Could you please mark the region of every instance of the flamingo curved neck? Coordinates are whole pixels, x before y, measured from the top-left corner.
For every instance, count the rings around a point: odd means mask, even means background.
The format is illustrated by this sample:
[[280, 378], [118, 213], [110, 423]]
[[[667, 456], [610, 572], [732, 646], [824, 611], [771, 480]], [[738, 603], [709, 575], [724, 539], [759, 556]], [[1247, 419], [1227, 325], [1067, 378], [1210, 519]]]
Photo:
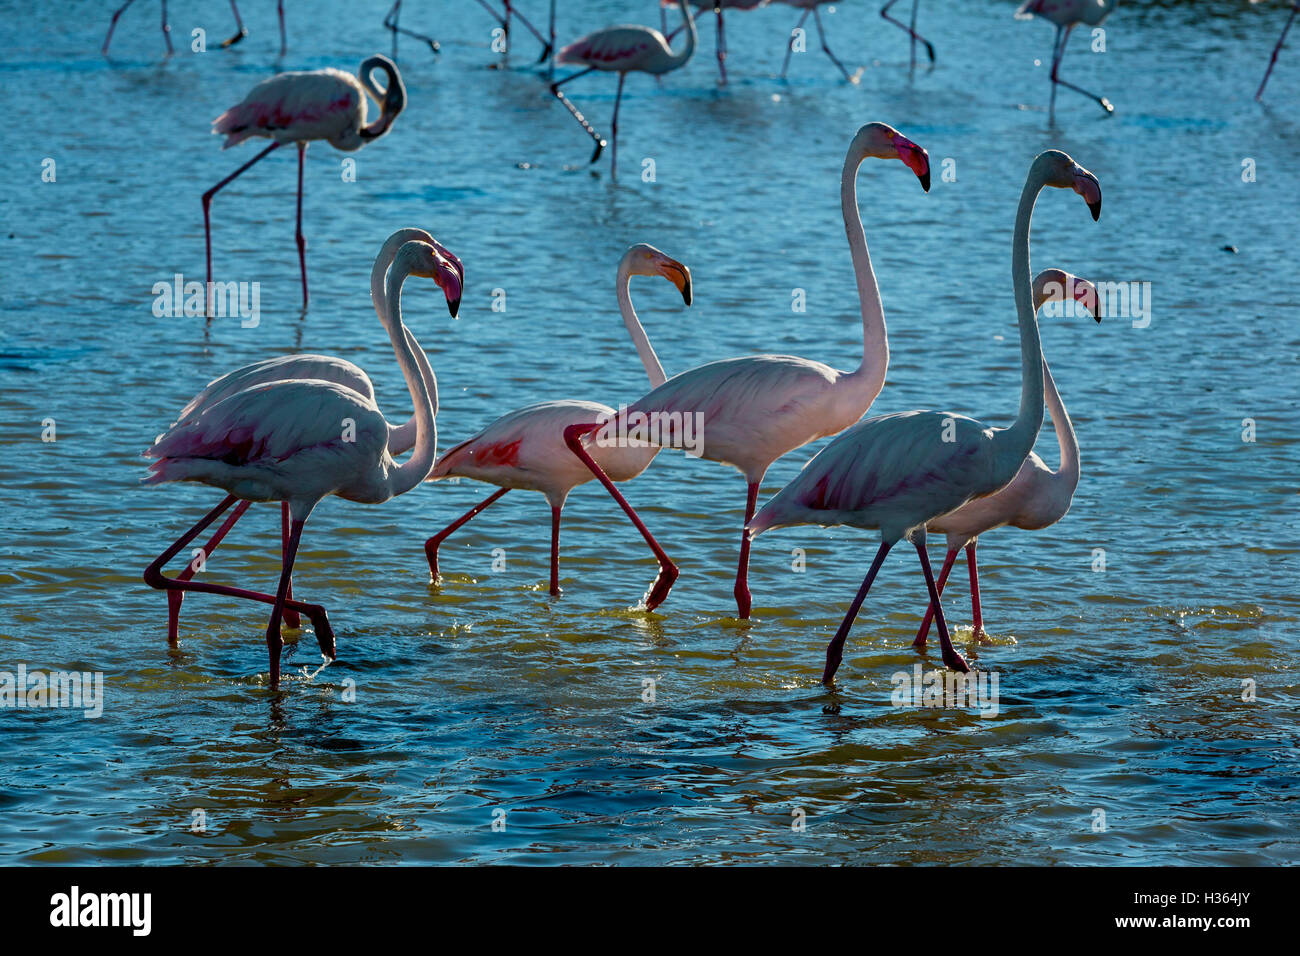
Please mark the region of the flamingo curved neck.
[[630, 298], [630, 282], [631, 274], [627, 262], [621, 262], [617, 274], [617, 291], [619, 308], [626, 327], [649, 378], [652, 388], [658, 387], [666, 381], [666, 375], [645, 331], [636, 314]]
[[403, 284], [414, 268], [421, 253], [420, 243], [407, 243], [399, 251], [388, 273], [382, 321], [388, 333], [414, 405], [416, 424], [416, 439], [413, 453], [407, 461], [393, 468], [388, 475], [389, 495], [396, 496], [414, 488], [427, 477], [434, 464], [436, 449], [436, 431], [434, 403], [429, 390], [436, 390], [436, 381], [426, 359], [425, 364], [429, 369], [427, 384], [415, 355], [421, 348], [403, 324], [401, 313], [401, 295]]
[[1078, 482], [1080, 473], [1079, 448], [1075, 431], [1045, 359], [1042, 364], [1045, 389], [1045, 402], [1052, 419], [1060, 454], [1059, 466], [1054, 476], [1068, 484], [1072, 493]]
[[686, 33], [685, 44], [680, 54], [671, 54], [669, 58], [670, 70], [686, 63], [694, 53], [697, 41], [697, 30], [688, 5], [688, 0], [678, 0], [683, 17]]
[[860, 303], [863, 331], [863, 357], [856, 374], [863, 376], [863, 387], [869, 395], [868, 405], [883, 389], [889, 361], [889, 352], [883, 305], [870, 257], [857, 199], [857, 174], [866, 154], [854, 149], [846, 156], [841, 179], [841, 200], [843, 221], [851, 252]]
[[[412, 240], [430, 241], [431, 237], [421, 229], [404, 229], [396, 232], [386, 240], [372, 268], [370, 284], [372, 302], [381, 323], [387, 328], [387, 301], [385, 285], [386, 276], [401, 246]], [[388, 447], [391, 454], [396, 455], [406, 452], [414, 446], [418, 429], [417, 415], [413, 413], [401, 426], [390, 425]], [[435, 418], [438, 410], [438, 399], [435, 378], [427, 358], [410, 331], [404, 327], [404, 334], [415, 357], [421, 375], [429, 389]]]
[[[362, 128], [359, 132], [360, 139], [364, 142], [375, 139], [385, 134], [395, 118], [404, 108], [406, 99], [404, 86], [394, 64], [386, 58], [375, 56], [363, 61], [359, 74], [359, 81], [380, 107], [380, 114], [374, 122]], [[374, 82], [372, 74], [375, 69], [382, 69], [386, 76], [387, 84], [385, 89], [381, 91]]]

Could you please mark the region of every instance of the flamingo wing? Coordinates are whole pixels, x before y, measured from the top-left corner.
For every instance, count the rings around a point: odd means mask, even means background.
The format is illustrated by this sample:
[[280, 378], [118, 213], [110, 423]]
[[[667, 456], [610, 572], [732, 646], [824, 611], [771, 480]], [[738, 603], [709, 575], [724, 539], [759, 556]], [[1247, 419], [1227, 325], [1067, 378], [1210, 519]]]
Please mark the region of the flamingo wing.
[[274, 381], [308, 379], [331, 382], [356, 392], [368, 401], [374, 402], [373, 384], [363, 369], [353, 363], [336, 357], [314, 354], [295, 354], [277, 357], [253, 363], [234, 370], [212, 381], [189, 402], [176, 418], [177, 423], [187, 420], [205, 408], [248, 388]]
[[365, 92], [356, 78], [345, 72], [330, 68], [314, 71], [280, 73], [257, 84], [242, 102], [224, 112], [213, 121], [213, 132], [228, 137], [222, 147], [228, 148], [254, 136], [263, 136], [283, 142], [316, 139], [331, 139], [347, 128], [365, 126], [367, 107]]
[[585, 65], [599, 69], [615, 71], [635, 70], [653, 55], [668, 53], [669, 49], [667, 41], [658, 30], [638, 25], [621, 25], [591, 33], [564, 47], [557, 56], [560, 63]]

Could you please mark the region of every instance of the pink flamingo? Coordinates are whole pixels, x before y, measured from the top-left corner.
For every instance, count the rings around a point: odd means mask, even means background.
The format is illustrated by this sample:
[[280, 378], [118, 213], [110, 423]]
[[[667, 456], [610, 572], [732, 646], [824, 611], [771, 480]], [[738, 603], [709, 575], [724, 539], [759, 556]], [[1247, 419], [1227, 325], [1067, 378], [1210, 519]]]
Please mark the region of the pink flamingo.
[[1050, 78], [1052, 85], [1049, 117], [1053, 119], [1057, 84], [1082, 94], [1095, 101], [1108, 113], [1113, 112], [1114, 107], [1105, 97], [1099, 96], [1059, 78], [1059, 69], [1072, 29], [1081, 23], [1090, 26], [1097, 26], [1110, 14], [1119, 0], [1026, 0], [1014, 15], [1018, 19], [1030, 19], [1036, 16], [1046, 19], [1056, 25], [1056, 30]]
[[[540, 491], [550, 503], [552, 518], [549, 592], [559, 596], [559, 532], [562, 508], [571, 489], [592, 480], [593, 474], [570, 454], [561, 436], [570, 425], [615, 417], [615, 409], [589, 401], [567, 400], [536, 403], [505, 414], [472, 438], [446, 452], [431, 471], [429, 481], [455, 477], [467, 477], [499, 486], [499, 490], [425, 542], [432, 580], [439, 579], [438, 548], [447, 537], [512, 489]], [[653, 387], [664, 383], [666, 376], [633, 307], [629, 291], [631, 275], [661, 276], [676, 285], [688, 307], [692, 301], [690, 269], [651, 246], [637, 243], [626, 252], [619, 263], [616, 284], [620, 312]], [[616, 482], [628, 481], [642, 473], [660, 451], [656, 445], [598, 446], [593, 453], [603, 472]], [[667, 593], [678, 571], [618, 491], [609, 489], [624, 508], [661, 563], [661, 574], [645, 597], [645, 610], [653, 610]]]
[[[948, 551], [935, 586], [940, 597], [959, 551], [966, 549], [972, 602], [973, 634], [977, 640], [984, 634], [976, 562], [977, 537], [986, 532], [1007, 525], [1028, 530], [1039, 530], [1055, 524], [1067, 514], [1080, 477], [1079, 448], [1075, 431], [1045, 360], [1043, 370], [1046, 400], [1058, 442], [1061, 465], [1055, 472], [1032, 450], [1010, 483], [994, 494], [972, 500], [956, 510], [928, 523], [927, 531], [946, 534]], [[1034, 310], [1047, 301], [1059, 301], [1071, 297], [1093, 310], [1097, 322], [1097, 293], [1093, 284], [1055, 268], [1042, 271], [1034, 280]], [[934, 610], [929, 607], [914, 643], [917, 648], [924, 648]]]
[[[710, 9], [716, 14], [716, 35], [715, 48], [721, 84], [727, 84], [725, 62], [728, 54], [727, 49], [723, 13], [725, 9], [752, 10], [767, 4], [772, 0], [690, 0], [698, 11]], [[670, 43], [682, 27], [667, 35], [664, 8], [675, 6], [677, 0], [661, 0], [661, 24]]]
[[606, 143], [565, 95], [560, 91], [559, 87], [594, 70], [618, 73], [619, 79], [612, 123], [612, 138], [611, 176], [616, 177], [618, 113], [624, 81], [628, 72], [638, 71], [658, 76], [682, 67], [692, 56], [697, 42], [697, 32], [688, 7], [688, 0], [678, 0], [687, 34], [682, 53], [673, 54], [668, 41], [660, 31], [640, 25], [615, 26], [593, 32], [566, 46], [559, 52], [558, 61], [565, 64], [584, 64], [586, 68], [552, 84], [551, 91], [566, 107], [597, 145], [589, 162], [596, 163]]
[[1013, 274], [1021, 347], [1022, 384], [1019, 414], [1011, 427], [994, 428], [965, 416], [939, 411], [912, 411], [865, 419], [835, 438], [746, 524], [753, 537], [772, 528], [802, 524], [843, 525], [880, 530], [881, 544], [861, 587], [827, 650], [823, 682], [830, 686], [841, 661], [845, 639], [879, 569], [892, 546], [907, 537], [917, 549], [937, 623], [945, 666], [964, 672], [970, 668], [952, 646], [926, 550], [926, 525], [975, 499], [996, 492], [1012, 480], [1031, 451], [1043, 419], [1044, 384], [1042, 350], [1032, 296], [1029, 261], [1030, 222], [1037, 196], [1045, 186], [1074, 189], [1086, 200], [1095, 219], [1100, 215], [1101, 193], [1097, 179], [1062, 151], [1050, 150], [1039, 155], [1032, 164], [1020, 199], [1013, 245]]
[[[851, 142], [843, 166], [841, 181], [842, 216], [855, 270], [862, 315], [863, 347], [862, 361], [853, 372], [844, 372], [819, 362], [795, 356], [763, 354], [708, 363], [674, 376], [628, 407], [625, 415], [645, 414], [649, 419], [688, 415], [702, 416], [700, 457], [736, 467], [748, 482], [745, 523], [752, 519], [761, 480], [772, 463], [791, 450], [852, 425], [868, 409], [884, 385], [889, 355], [883, 308], [857, 204], [856, 178], [859, 167], [866, 157], [901, 161], [915, 173], [926, 191], [929, 187], [929, 165], [926, 151], [884, 123], [863, 125]], [[750, 537], [742, 532], [737, 575], [733, 591], [740, 619], [749, 618], [752, 598], [747, 585]], [[567, 428], [566, 443], [599, 478], [600, 468], [583, 447], [583, 435], [600, 427], [596, 423]], [[686, 447], [679, 439], [664, 447]]]
[[[1272, 52], [1268, 67], [1255, 96], [1255, 100], [1260, 100], [1278, 58], [1281, 49], [1292, 24], [1300, 10], [1300, 0], [1292, 0], [1291, 7], [1291, 12], [1285, 24], [1282, 32]], [[1253, 4], [1259, 0], [1251, 0]]]
[[[242, 22], [235, 0], [229, 0], [235, 18], [237, 29], [236, 33], [222, 42], [221, 47], [226, 48], [235, 44], [247, 36], [247, 31]], [[109, 46], [117, 21], [134, 0], [125, 0], [122, 6], [113, 13], [107, 34], [101, 50], [102, 54], [107, 54]], [[170, 27], [167, 15], [167, 0], [162, 0], [162, 28], [169, 56], [175, 52], [170, 37]], [[287, 47], [283, 4], [283, 0], [277, 0], [277, 9], [279, 21], [281, 44], [280, 55], [284, 57]]]
[[[368, 375], [358, 366], [344, 359], [318, 354], [294, 354], [260, 361], [241, 367], [213, 381], [187, 404], [171, 427], [192, 422], [208, 408], [246, 389], [276, 381], [295, 380], [326, 381], [354, 391], [370, 402], [375, 401], [374, 388]], [[386, 313], [385, 281], [388, 270], [398, 251], [406, 242], [416, 240], [427, 242], [459, 269], [462, 288], [464, 284], [463, 266], [457, 258], [425, 231], [417, 228], [398, 229], [384, 244], [372, 268], [371, 293], [374, 307], [382, 323]], [[391, 427], [388, 442], [389, 453], [395, 457], [414, 447], [418, 428], [417, 416], [413, 414], [404, 425]], [[241, 499], [213, 537], [201, 548], [205, 563], [252, 502]], [[178, 622], [185, 591], [174, 589], [167, 591], [169, 608], [168, 643], [174, 647], [178, 639]], [[289, 529], [288, 502], [281, 502], [282, 549], [287, 548]], [[423, 351], [412, 347], [425, 381], [432, 381], [432, 374]], [[187, 581], [197, 572], [200, 562], [192, 562], [175, 577], [177, 581]], [[299, 627], [298, 613], [287, 605], [284, 615], [285, 624], [293, 628]], [[286, 594], [292, 599], [292, 583], [290, 579]]]
[[880, 12], [882, 18], [906, 31], [910, 36], [911, 69], [915, 69], [916, 63], [916, 45], [918, 41], [924, 45], [930, 61], [933, 65], [936, 58], [933, 45], [916, 31], [918, 0], [912, 0], [911, 16], [910, 25], [906, 24], [889, 15], [889, 10], [898, 0], [888, 0]]
[[[416, 240], [401, 245], [387, 277], [382, 319], [413, 400], [417, 420], [415, 450], [405, 463], [397, 464], [387, 448], [393, 430], [373, 400], [350, 388], [322, 380], [281, 380], [246, 388], [208, 407], [160, 435], [144, 455], [156, 459], [142, 483], [196, 481], [226, 490], [226, 498], [157, 558], [145, 571], [144, 580], [153, 588], [223, 594], [273, 605], [267, 629], [271, 688], [278, 688], [282, 614], [286, 606], [311, 618], [317, 639], [327, 660], [335, 657], [335, 641], [324, 607], [288, 600], [289, 582], [304, 523], [317, 503], [328, 494], [363, 503], [382, 503], [421, 484], [434, 464], [436, 443], [435, 406], [436, 380], [422, 373], [419, 345], [402, 323], [400, 301], [402, 286], [409, 275], [433, 278], [445, 294], [451, 314], [456, 316], [462, 292], [460, 267], [431, 244]], [[180, 581], [164, 576], [162, 568], [238, 500], [287, 502], [291, 524], [276, 595], [196, 581]]]
[[[303, 161], [308, 142], [323, 139], [342, 151], [354, 151], [385, 134], [407, 102], [404, 86], [394, 63], [383, 55], [375, 55], [362, 62], [358, 77], [335, 69], [280, 73], [257, 84], [242, 102], [224, 112], [213, 121], [213, 132], [227, 136], [223, 150], [256, 136], [274, 140], [270, 145], [202, 195], [203, 204], [209, 309], [211, 316], [212, 268], [210, 225], [210, 206], [214, 194], [284, 143], [296, 143], [298, 150], [297, 239], [304, 307], [309, 303], [305, 255], [306, 241], [302, 231]], [[367, 126], [367, 93], [382, 105], [380, 116]], [[372, 75], [378, 69], [386, 74], [386, 87], [380, 90]]]

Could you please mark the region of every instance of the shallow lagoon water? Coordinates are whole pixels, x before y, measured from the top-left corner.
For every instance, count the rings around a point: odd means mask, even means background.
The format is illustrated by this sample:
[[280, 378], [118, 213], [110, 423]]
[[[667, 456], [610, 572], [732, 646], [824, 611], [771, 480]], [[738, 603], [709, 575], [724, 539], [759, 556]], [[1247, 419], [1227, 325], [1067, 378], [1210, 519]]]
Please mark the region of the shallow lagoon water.
[[[252, 155], [252, 145], [222, 153], [207, 122], [277, 68], [355, 67], [388, 44], [383, 3], [288, 2], [290, 54], [280, 62], [273, 3], [245, 3], [250, 38], [231, 51], [186, 52], [191, 27], [227, 35], [225, 3], [171, 3], [177, 55], [164, 61], [155, 3], [137, 3], [121, 20], [109, 60], [98, 54], [111, 4], [5, 4], [0, 69], [11, 111], [3, 203], [0, 388], [0, 666], [103, 671], [107, 698], [99, 720], [60, 710], [0, 710], [0, 860], [10, 863], [493, 862], [525, 863], [1277, 863], [1297, 860], [1297, 437], [1295, 246], [1300, 55], [1284, 49], [1263, 105], [1251, 100], [1285, 12], [1236, 2], [1125, 3], [1108, 22], [1104, 55], [1075, 35], [1062, 74], [1114, 101], [1114, 116], [1063, 90], [1054, 127], [1045, 113], [1050, 26], [1013, 21], [1014, 2], [922, 3], [921, 29], [938, 47], [938, 66], [909, 77], [905, 36], [858, 2], [826, 15], [838, 56], [866, 71], [850, 86], [816, 50], [795, 56], [788, 84], [775, 78], [797, 11], [778, 6], [728, 20], [730, 86], [717, 87], [711, 17], [701, 18], [701, 55], [664, 81], [633, 75], [625, 90], [617, 184], [530, 64], [536, 48], [524, 37], [504, 70], [488, 48], [492, 23], [477, 7], [407, 3], [403, 22], [443, 41], [440, 58], [404, 40], [399, 60], [411, 102], [389, 136], [357, 153], [357, 182], [342, 181], [339, 152], [310, 147], [304, 212], [313, 303], [299, 312], [291, 152], [272, 155], [214, 201], [214, 257], [220, 274], [262, 284], [260, 324], [153, 316], [153, 283], [203, 275], [202, 191]], [[203, 383], [244, 362], [301, 349], [346, 355], [370, 371], [389, 417], [404, 421], [410, 402], [366, 294], [371, 257], [394, 227], [424, 225], [465, 260], [469, 280], [459, 322], [449, 320], [433, 289], [410, 288], [404, 312], [439, 373], [439, 448], [448, 448], [507, 409], [550, 397], [629, 402], [646, 388], [614, 303], [614, 265], [630, 242], [649, 241], [693, 268], [696, 304], [687, 311], [667, 282], [638, 280], [633, 300], [669, 374], [717, 357], [788, 351], [851, 369], [862, 353], [858, 306], [838, 205], [838, 170], [854, 130], [884, 120], [929, 149], [936, 176], [929, 195], [897, 164], [865, 163], [858, 193], [890, 327], [892, 369], [874, 413], [940, 406], [1002, 423], [1014, 417], [1020, 380], [1008, 257], [1015, 204], [1029, 159], [1048, 145], [1065, 149], [1101, 178], [1106, 204], [1097, 224], [1073, 195], [1047, 194], [1038, 204], [1032, 261], [1101, 281], [1150, 282], [1151, 321], [1044, 319], [1043, 343], [1082, 443], [1083, 476], [1069, 516], [1048, 532], [993, 531], [980, 542], [985, 620], [996, 642], [963, 650], [999, 679], [999, 713], [891, 707], [892, 676], [922, 661], [909, 646], [926, 599], [913, 557], [891, 555], [855, 627], [834, 693], [819, 684], [824, 649], [877, 545], [852, 529], [792, 529], [762, 536], [753, 551], [754, 620], [736, 622], [731, 592], [745, 484], [735, 471], [668, 452], [625, 491], [682, 569], [661, 614], [630, 611], [656, 568], [635, 531], [594, 484], [571, 495], [562, 534], [562, 599], [545, 594], [549, 515], [541, 496], [512, 493], [447, 542], [442, 586], [429, 586], [421, 542], [491, 490], [471, 482], [429, 485], [379, 508], [326, 500], [309, 523], [295, 576], [298, 593], [326, 604], [340, 639], [337, 664], [267, 691], [263, 608], [196, 594], [185, 601], [179, 650], [165, 645], [165, 598], [140, 583], [143, 566], [220, 497], [202, 486], [140, 489], [141, 451]], [[256, 505], [210, 563], [207, 578], [272, 587], [277, 569], [279, 513]], [[621, 20], [658, 22], [653, 3], [561, 2], [561, 36]], [[615, 82], [591, 76], [571, 85], [574, 101], [606, 132]], [[762, 487], [768, 498], [818, 449], [815, 444], [776, 463]], [[961, 566], [945, 604], [958, 626], [970, 622]], [[292, 671], [320, 662], [307, 632], [285, 657]], [[1046, 424], [1037, 450], [1055, 464], [1055, 436]], [[57, 161], [57, 182], [40, 182], [44, 158]], [[806, 290], [807, 312], [790, 311], [794, 288]]]

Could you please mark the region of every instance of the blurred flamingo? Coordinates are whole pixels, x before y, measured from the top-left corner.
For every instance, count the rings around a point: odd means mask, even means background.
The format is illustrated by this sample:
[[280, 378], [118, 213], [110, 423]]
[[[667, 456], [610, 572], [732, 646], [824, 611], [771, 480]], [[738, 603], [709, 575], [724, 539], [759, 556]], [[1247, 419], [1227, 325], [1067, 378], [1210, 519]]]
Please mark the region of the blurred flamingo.
[[586, 68], [552, 84], [551, 91], [561, 101], [597, 145], [589, 162], [596, 163], [606, 143], [565, 95], [560, 91], [559, 87], [594, 70], [618, 73], [619, 78], [612, 123], [611, 177], [616, 177], [618, 111], [625, 77], [628, 72], [637, 71], [660, 75], [682, 67], [692, 57], [697, 41], [696, 29], [688, 7], [688, 0], [678, 0], [687, 31], [685, 44], [680, 54], [673, 54], [668, 41], [660, 31], [640, 25], [621, 25], [595, 31], [564, 47], [559, 53], [558, 62], [565, 64], [585, 64]]
[[[593, 479], [593, 474], [568, 452], [562, 436], [567, 426], [615, 416], [614, 409], [591, 401], [568, 400], [543, 402], [517, 409], [499, 418], [474, 437], [446, 452], [431, 471], [429, 481], [461, 476], [498, 485], [500, 489], [425, 542], [432, 580], [439, 578], [438, 550], [442, 541], [513, 488], [544, 493], [551, 507], [552, 519], [549, 592], [559, 596], [559, 530], [562, 510], [570, 490]], [[662, 276], [677, 286], [687, 306], [691, 304], [691, 280], [688, 268], [650, 245], [636, 244], [626, 252], [619, 263], [616, 284], [620, 312], [653, 387], [663, 383], [666, 376], [634, 310], [629, 291], [631, 275]], [[654, 444], [622, 447], [598, 447], [593, 454], [604, 472], [615, 482], [629, 481], [643, 472], [660, 450]], [[661, 576], [670, 581], [676, 577], [676, 568], [619, 493], [612, 490], [661, 563]], [[653, 587], [647, 596], [646, 610], [656, 607]]]
[[[1300, 0], [1293, 0], [1291, 7], [1291, 12], [1285, 24], [1282, 32], [1272, 52], [1266, 72], [1255, 96], [1256, 100], [1261, 99], [1287, 35], [1297, 14], [1300, 13]], [[1251, 0], [1252, 3], [1256, 3], [1260, 0]]]
[[1059, 69], [1072, 29], [1081, 23], [1090, 26], [1097, 26], [1107, 17], [1117, 4], [1118, 0], [1026, 0], [1014, 15], [1018, 19], [1030, 19], [1036, 16], [1046, 19], [1056, 25], [1056, 32], [1050, 77], [1052, 86], [1049, 116], [1053, 120], [1057, 84], [1080, 93], [1095, 101], [1108, 113], [1113, 112], [1114, 107], [1106, 98], [1094, 94], [1059, 78]]
[[[509, 44], [511, 18], [516, 16], [544, 47], [538, 62], [546, 60], [553, 50], [555, 38], [555, 0], [550, 1], [550, 40], [543, 36], [522, 13], [518, 11], [513, 0], [501, 0], [504, 8], [500, 13], [488, 0], [476, 0], [502, 27], [507, 45]], [[434, 53], [440, 52], [440, 44], [432, 37], [401, 27], [398, 23], [403, 0], [396, 0], [384, 20], [384, 26], [392, 32], [392, 58], [397, 59], [397, 37], [399, 33], [408, 35], [428, 44]]]
[[845, 639], [879, 569], [893, 545], [907, 537], [917, 550], [936, 618], [945, 666], [964, 672], [970, 668], [951, 643], [926, 550], [926, 525], [974, 499], [996, 492], [1012, 481], [1032, 449], [1044, 415], [1043, 357], [1035, 313], [1029, 261], [1030, 222], [1037, 196], [1045, 186], [1074, 189], [1087, 201], [1095, 220], [1100, 214], [1101, 194], [1097, 179], [1062, 151], [1050, 150], [1039, 155], [1032, 164], [1019, 202], [1013, 246], [1013, 277], [1020, 335], [1022, 380], [1019, 412], [1013, 425], [998, 429], [956, 413], [920, 410], [865, 419], [835, 438], [746, 524], [753, 537], [769, 529], [800, 524], [843, 525], [880, 530], [881, 544], [861, 587], [827, 650], [823, 681], [829, 687], [841, 661]]
[[[323, 139], [342, 151], [354, 151], [385, 134], [406, 103], [405, 88], [395, 65], [387, 58], [377, 54], [362, 62], [358, 77], [336, 69], [281, 73], [257, 84], [241, 103], [227, 110], [213, 121], [213, 132], [227, 136], [223, 150], [256, 136], [274, 140], [270, 145], [202, 195], [203, 204], [209, 309], [211, 316], [212, 268], [211, 262], [210, 203], [216, 193], [279, 146], [292, 142], [298, 146], [298, 180], [296, 241], [299, 255], [304, 309], [309, 301], [305, 255], [306, 242], [302, 232], [303, 161], [308, 142]], [[367, 126], [367, 93], [381, 105], [380, 117]], [[386, 87], [380, 90], [372, 76], [377, 69], [386, 73]]]
[[823, 51], [840, 70], [846, 80], [852, 83], [858, 82], [858, 74], [851, 75], [828, 46], [818, 8], [829, 3], [833, 0], [773, 0], [773, 2], [783, 3], [800, 9], [804, 11], [796, 25], [791, 31], [787, 44], [787, 51], [780, 77], [785, 80], [794, 47], [796, 32], [801, 30], [810, 12], [814, 18]]
[[[1079, 450], [1076, 434], [1045, 359], [1043, 369], [1046, 402], [1058, 441], [1060, 465], [1054, 473], [1036, 453], [1031, 451], [1012, 481], [996, 493], [973, 500], [950, 513], [927, 523], [927, 531], [946, 534], [948, 550], [935, 586], [940, 597], [959, 551], [965, 548], [971, 589], [974, 639], [981, 638], [983, 626], [976, 559], [977, 538], [985, 532], [1008, 525], [1027, 530], [1039, 530], [1055, 524], [1067, 514], [1080, 477]], [[1034, 307], [1036, 312], [1044, 302], [1073, 298], [1093, 311], [1096, 322], [1102, 320], [1097, 310], [1097, 292], [1092, 283], [1056, 269], [1047, 269], [1034, 278]], [[924, 648], [935, 608], [928, 608], [914, 644]]]
[[[928, 192], [930, 170], [926, 151], [884, 123], [869, 123], [858, 131], [848, 149], [841, 175], [841, 208], [857, 281], [862, 320], [863, 350], [861, 362], [853, 372], [843, 372], [822, 363], [794, 356], [765, 354], [708, 363], [674, 376], [628, 407], [625, 415], [642, 414], [651, 417], [702, 415], [702, 457], [738, 468], [748, 483], [745, 523], [753, 516], [760, 483], [770, 465], [786, 453], [816, 439], [837, 433], [858, 420], [883, 388], [889, 355], [883, 308], [857, 204], [856, 178], [859, 166], [868, 157], [901, 161], [910, 168]], [[750, 537], [742, 532], [737, 574], [733, 591], [740, 619], [749, 618], [752, 598], [747, 585]], [[565, 431], [569, 446], [599, 478], [601, 469], [584, 448], [582, 436], [598, 428], [598, 424], [574, 425]], [[686, 447], [680, 439], [664, 442], [665, 447]]]
[[[235, 34], [220, 43], [222, 48], [230, 47], [247, 36], [247, 31], [243, 24], [235, 0], [229, 0], [235, 18], [237, 30]], [[125, 0], [122, 6], [116, 10], [111, 19], [110, 26], [100, 52], [106, 55], [118, 19], [135, 0]], [[162, 0], [162, 28], [169, 55], [175, 53], [170, 38], [170, 27], [167, 15], [167, 0]], [[283, 5], [283, 0], [277, 0], [277, 11], [279, 20], [281, 43], [280, 56], [286, 55], [286, 36]]]
[[[699, 11], [711, 9], [716, 14], [716, 33], [715, 48], [721, 83], [725, 85], [727, 81], [725, 66], [727, 51], [723, 11], [727, 9], [752, 10], [771, 2], [771, 0], [690, 0]], [[669, 34], [666, 30], [666, 20], [663, 9], [677, 5], [677, 0], [660, 0], [661, 25], [670, 43], [683, 26]]]
[[[150, 587], [223, 594], [273, 605], [267, 629], [271, 688], [279, 687], [282, 612], [289, 603], [288, 586], [304, 523], [318, 502], [328, 495], [365, 503], [382, 503], [421, 484], [434, 464], [436, 444], [435, 406], [436, 380], [421, 373], [420, 347], [401, 321], [401, 287], [409, 275], [432, 278], [445, 293], [451, 314], [456, 316], [461, 296], [461, 269], [431, 244], [416, 240], [401, 245], [387, 277], [383, 320], [414, 405], [417, 422], [415, 450], [405, 463], [397, 464], [387, 447], [393, 429], [374, 402], [353, 389], [323, 380], [277, 380], [237, 392], [160, 435], [144, 455], [155, 459], [143, 484], [188, 480], [224, 489], [228, 496], [156, 559], [144, 572]], [[161, 568], [237, 501], [287, 501], [291, 525], [276, 595], [202, 582], [180, 581], [164, 576]], [[291, 607], [312, 619], [323, 655], [335, 658], [334, 636], [323, 607], [294, 601]]]
[[918, 0], [912, 0], [911, 16], [910, 25], [902, 22], [889, 15], [889, 10], [898, 0], [888, 0], [880, 12], [882, 18], [906, 31], [910, 36], [911, 69], [915, 69], [916, 63], [916, 45], [919, 41], [925, 46], [929, 61], [933, 64], [936, 58], [933, 45], [916, 31]]

